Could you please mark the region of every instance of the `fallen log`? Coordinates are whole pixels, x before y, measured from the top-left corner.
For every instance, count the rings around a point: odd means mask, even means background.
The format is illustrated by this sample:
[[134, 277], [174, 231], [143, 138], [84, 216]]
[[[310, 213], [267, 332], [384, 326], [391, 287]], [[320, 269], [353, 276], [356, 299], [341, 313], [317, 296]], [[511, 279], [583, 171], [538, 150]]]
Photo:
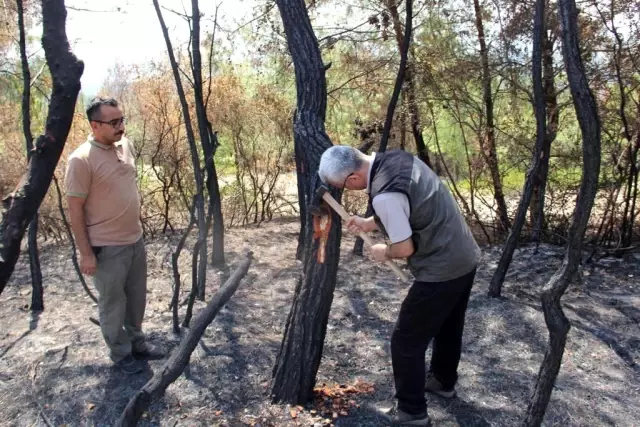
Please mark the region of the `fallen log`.
[[150, 406], [152, 402], [162, 396], [167, 388], [181, 375], [189, 362], [190, 357], [208, 326], [214, 319], [220, 310], [232, 296], [237, 289], [241, 280], [247, 273], [252, 260], [253, 253], [249, 251], [233, 273], [198, 316], [194, 319], [193, 326], [184, 337], [178, 347], [173, 351], [171, 356], [164, 365], [132, 398], [116, 423], [118, 427], [135, 426], [142, 415]]

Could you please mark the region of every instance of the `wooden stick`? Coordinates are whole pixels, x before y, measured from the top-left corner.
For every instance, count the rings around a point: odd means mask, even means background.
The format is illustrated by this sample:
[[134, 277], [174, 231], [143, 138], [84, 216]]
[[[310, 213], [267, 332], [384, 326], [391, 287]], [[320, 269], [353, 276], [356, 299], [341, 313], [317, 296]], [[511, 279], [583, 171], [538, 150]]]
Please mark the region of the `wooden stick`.
[[[322, 197], [345, 221], [351, 217], [337, 201], [333, 198], [329, 192], [325, 192]], [[393, 271], [404, 281], [409, 281], [408, 277], [393, 260], [388, 260], [384, 262]], [[374, 243], [370, 237], [364, 232], [360, 232], [359, 235], [363, 240], [367, 246], [371, 247]]]

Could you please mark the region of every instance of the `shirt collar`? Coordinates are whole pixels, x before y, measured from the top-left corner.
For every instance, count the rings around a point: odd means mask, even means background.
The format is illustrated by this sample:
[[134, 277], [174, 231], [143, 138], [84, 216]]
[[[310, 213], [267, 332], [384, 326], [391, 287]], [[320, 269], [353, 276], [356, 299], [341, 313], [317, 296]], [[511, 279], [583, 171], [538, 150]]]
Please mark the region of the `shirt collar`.
[[95, 140], [93, 134], [90, 134], [88, 138], [88, 142], [93, 146], [105, 150], [110, 150], [114, 148], [114, 147], [118, 147], [122, 145], [122, 138], [121, 140], [116, 142], [112, 145], [109, 145], [103, 144]]
[[367, 181], [366, 192], [369, 193], [370, 191], [370, 187], [371, 173], [373, 165], [375, 158], [376, 153], [374, 151], [371, 155], [371, 157], [368, 172], [367, 177]]

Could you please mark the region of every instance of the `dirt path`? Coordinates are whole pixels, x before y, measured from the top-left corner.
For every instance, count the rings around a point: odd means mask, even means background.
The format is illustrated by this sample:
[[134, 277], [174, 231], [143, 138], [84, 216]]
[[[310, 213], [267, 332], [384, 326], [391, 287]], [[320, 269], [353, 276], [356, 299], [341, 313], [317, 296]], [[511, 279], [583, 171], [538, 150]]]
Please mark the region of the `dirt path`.
[[[99, 329], [87, 320], [97, 309], [84, 294], [74, 273], [66, 247], [46, 247], [42, 254], [46, 310], [36, 319], [29, 314], [30, 288], [28, 267], [22, 258], [12, 281], [0, 297], [0, 425], [46, 425], [45, 418], [54, 426], [112, 425], [130, 398], [152, 374], [128, 377], [110, 368]], [[268, 404], [268, 384], [291, 301], [298, 267], [294, 260], [297, 227], [295, 222], [276, 222], [256, 228], [230, 230], [226, 241], [232, 267], [245, 247], [252, 247], [256, 259], [239, 290], [208, 329], [186, 372], [168, 389], [164, 399], [153, 405], [141, 425], [177, 426], [256, 425], [324, 425], [322, 414], [306, 409], [292, 418], [290, 408]], [[499, 248], [486, 248], [469, 308], [457, 400], [449, 401], [429, 397], [429, 411], [437, 426], [514, 426], [522, 418], [548, 336], [536, 294], [561, 261], [562, 249], [544, 246], [536, 256], [531, 247], [518, 250], [505, 287], [505, 300], [496, 300], [485, 297], [489, 278], [498, 261]], [[571, 288], [563, 301], [572, 324], [565, 358], [545, 421], [546, 425], [579, 426], [634, 426], [640, 418], [640, 343], [640, 256], [636, 255], [631, 263], [607, 258], [587, 266], [584, 286]], [[381, 425], [366, 407], [394, 396], [388, 339], [407, 286], [397, 283], [384, 268], [351, 256], [352, 239], [346, 237], [318, 383], [351, 385], [358, 381], [374, 385], [374, 392], [349, 395], [354, 401], [348, 415], [332, 420], [338, 426]], [[178, 342], [171, 332], [171, 317], [168, 308], [171, 290], [170, 251], [178, 238], [149, 241], [149, 293], [145, 329], [153, 341], [169, 348]], [[219, 285], [219, 275], [212, 270], [208, 279], [209, 293]], [[183, 278], [189, 279], [189, 254], [185, 252], [182, 266]], [[151, 362], [151, 369], [158, 369], [162, 362]]]

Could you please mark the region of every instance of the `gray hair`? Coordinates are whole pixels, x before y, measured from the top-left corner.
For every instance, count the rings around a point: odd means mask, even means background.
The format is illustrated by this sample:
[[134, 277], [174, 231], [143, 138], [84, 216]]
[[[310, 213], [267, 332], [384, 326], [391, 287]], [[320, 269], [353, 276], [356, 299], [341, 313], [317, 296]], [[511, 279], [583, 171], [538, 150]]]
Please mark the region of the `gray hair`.
[[362, 167], [364, 160], [364, 155], [358, 150], [349, 146], [332, 146], [325, 151], [321, 157], [318, 173], [321, 180], [325, 183], [336, 185], [344, 182], [348, 176], [357, 171]]

